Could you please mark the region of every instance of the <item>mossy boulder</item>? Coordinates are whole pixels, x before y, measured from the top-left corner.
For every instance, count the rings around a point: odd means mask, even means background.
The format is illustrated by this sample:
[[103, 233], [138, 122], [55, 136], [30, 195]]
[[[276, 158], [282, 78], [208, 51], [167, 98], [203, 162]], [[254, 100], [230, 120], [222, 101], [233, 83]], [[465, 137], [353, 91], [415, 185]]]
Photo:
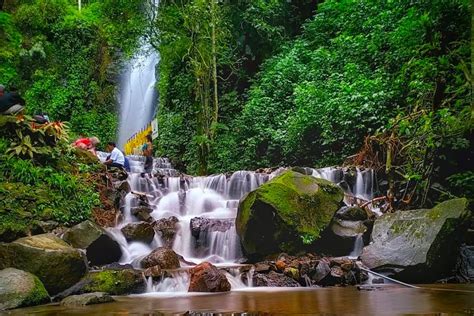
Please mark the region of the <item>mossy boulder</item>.
[[85, 306], [89, 305], [105, 303], [111, 302], [115, 301], [109, 294], [101, 292], [95, 292], [93, 293], [87, 293], [79, 295], [73, 295], [68, 297], [61, 301], [61, 306], [76, 307]]
[[236, 221], [236, 228], [241, 240], [242, 246], [247, 256], [252, 259], [256, 259], [279, 252], [296, 253], [305, 249], [305, 244], [311, 244], [319, 238], [321, 233], [329, 224], [335, 212], [339, 209], [343, 196], [343, 192], [340, 188], [329, 181], [302, 174], [294, 171], [288, 170], [250, 193], [240, 201]]
[[28, 272], [12, 268], [8, 268], [0, 271], [0, 310], [11, 309], [24, 306], [33, 306], [49, 302], [50, 298], [42, 282], [34, 275]]
[[32, 273], [40, 279], [50, 294], [55, 294], [71, 286], [80, 280], [87, 270], [87, 266], [83, 252], [73, 248], [68, 244], [59, 238], [52, 234], [43, 234], [30, 237], [21, 238], [11, 243], [0, 243], [0, 269], [12, 267]]
[[462, 238], [467, 229], [469, 216], [468, 203], [466, 198], [448, 200], [430, 209], [423, 209], [408, 211], [402, 211], [384, 215], [375, 221], [372, 234], [372, 243], [363, 249], [361, 257], [363, 263], [370, 269], [385, 272], [394, 277], [403, 281], [416, 283], [425, 282], [431, 282], [441, 278], [446, 274], [451, 272], [456, 260]]
[[91, 265], [101, 265], [116, 262], [121, 258], [122, 254], [121, 248], [117, 241], [111, 238], [105, 230], [93, 222], [88, 220], [76, 225], [65, 232], [63, 236], [64, 240], [76, 248], [85, 249], [87, 258], [90, 261]]
[[133, 269], [121, 269], [117, 270], [109, 269], [111, 270], [95, 271], [90, 272], [76, 284], [70, 288], [58, 294], [54, 299], [60, 299], [72, 295], [77, 295], [85, 293], [102, 292], [112, 295], [124, 295], [134, 293], [142, 293], [145, 289], [145, 285], [143, 275], [141, 271]]

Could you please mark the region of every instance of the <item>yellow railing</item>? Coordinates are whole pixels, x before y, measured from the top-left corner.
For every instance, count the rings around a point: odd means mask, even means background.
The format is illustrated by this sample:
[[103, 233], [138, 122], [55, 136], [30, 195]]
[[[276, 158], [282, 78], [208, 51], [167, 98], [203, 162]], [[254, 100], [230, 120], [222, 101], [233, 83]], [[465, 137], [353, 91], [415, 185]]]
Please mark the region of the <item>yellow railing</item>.
[[148, 125], [128, 139], [124, 146], [124, 151], [126, 155], [137, 154], [141, 153], [141, 146], [145, 143], [147, 142], [146, 137], [147, 135], [152, 134], [152, 128], [151, 121]]

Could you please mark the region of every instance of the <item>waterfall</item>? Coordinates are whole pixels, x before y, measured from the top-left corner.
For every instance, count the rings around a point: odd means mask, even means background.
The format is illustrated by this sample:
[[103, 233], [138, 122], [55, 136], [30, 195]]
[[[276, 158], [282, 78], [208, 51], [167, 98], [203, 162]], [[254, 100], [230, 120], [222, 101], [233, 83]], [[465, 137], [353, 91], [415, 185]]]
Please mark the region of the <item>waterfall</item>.
[[[159, 53], [155, 51], [149, 43], [142, 39], [143, 43], [136, 54], [126, 65], [120, 79], [120, 92], [118, 98], [120, 109], [118, 137], [117, 145], [121, 150], [130, 137], [145, 127], [153, 120], [158, 97], [155, 87], [156, 81], [155, 71], [160, 59]], [[154, 11], [159, 6], [156, 0]]]
[[[252, 286], [252, 269], [246, 274], [241, 274], [239, 270], [229, 268], [240, 262], [243, 257], [239, 240], [234, 223], [240, 198], [282, 172], [285, 169], [279, 169], [269, 174], [250, 171], [238, 171], [229, 175], [221, 174], [202, 177], [195, 177], [180, 175], [165, 158], [154, 158], [153, 176], [143, 173], [144, 158], [139, 156], [129, 156], [131, 168], [128, 179], [132, 191], [125, 196], [121, 208], [123, 214], [121, 223], [109, 230], [111, 234], [120, 244], [123, 254], [120, 263], [140, 267], [140, 261], [152, 251], [166, 243], [157, 231], [153, 241], [149, 244], [127, 241], [121, 232], [121, 228], [130, 223], [139, 221], [131, 211], [140, 205], [140, 196], [146, 196], [147, 204], [151, 211], [153, 221], [166, 220], [172, 217], [178, 218], [174, 240], [169, 243], [177, 254], [183, 256], [186, 263], [178, 272], [170, 271], [168, 275], [173, 276], [163, 278], [157, 285], [148, 279], [148, 291], [184, 291], [189, 283], [188, 264], [208, 261], [225, 270], [234, 290], [247, 286]], [[374, 173], [370, 170], [331, 168], [315, 169], [305, 168], [306, 173], [329, 180], [337, 184], [349, 195], [370, 200], [374, 192], [373, 182]], [[358, 236], [351, 256], [358, 257], [363, 246], [362, 236]]]
[[352, 251], [349, 255], [348, 257], [352, 259], [356, 259], [361, 255], [364, 245], [363, 239], [363, 235], [362, 234], [358, 234], [356, 238], [354, 243], [354, 247]]

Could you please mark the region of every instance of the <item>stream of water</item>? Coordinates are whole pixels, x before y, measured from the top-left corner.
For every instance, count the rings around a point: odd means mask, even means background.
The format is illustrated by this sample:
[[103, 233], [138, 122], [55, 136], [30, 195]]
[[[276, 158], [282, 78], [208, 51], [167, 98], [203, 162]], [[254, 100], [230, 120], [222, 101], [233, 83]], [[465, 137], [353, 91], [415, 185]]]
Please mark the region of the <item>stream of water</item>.
[[382, 290], [372, 291], [360, 291], [353, 287], [311, 288], [255, 288], [238, 290], [226, 293], [210, 294], [196, 294], [154, 293], [136, 296], [116, 297], [117, 302], [73, 308], [56, 305], [46, 305], [9, 311], [9, 315], [34, 315], [38, 316], [71, 315], [224, 315], [265, 315], [284, 314], [327, 315], [460, 315], [474, 315], [474, 285], [432, 285], [443, 290], [412, 289], [395, 286], [388, 286]]
[[[132, 192], [127, 195], [121, 208], [123, 212], [123, 220], [116, 227], [108, 230], [121, 246], [123, 254], [120, 264], [131, 264], [139, 269], [141, 260], [155, 249], [165, 244], [158, 233], [150, 244], [138, 242], [127, 242], [120, 229], [126, 225], [139, 220], [132, 214], [132, 210], [139, 205], [139, 198], [136, 193], [146, 194], [150, 206], [153, 210], [151, 214], [154, 220], [167, 219], [174, 215], [178, 220], [178, 229], [172, 247], [175, 252], [184, 257], [185, 261], [196, 264], [207, 261], [221, 267], [234, 266], [244, 260], [234, 223], [239, 201], [245, 195], [282, 172], [283, 168], [267, 173], [261, 173], [250, 171], [238, 171], [229, 175], [221, 174], [202, 177], [181, 176], [172, 167], [168, 160], [163, 158], [154, 159], [154, 176], [143, 173], [143, 156], [130, 156], [131, 170], [128, 179]], [[312, 176], [324, 178], [340, 185], [349, 196], [365, 199], [372, 199], [374, 190], [374, 173], [370, 170], [348, 170], [340, 168], [311, 169], [306, 167], [305, 172]], [[173, 273], [172, 278], [166, 278], [159, 283], [153, 284], [150, 278], [148, 286], [148, 292], [186, 292], [190, 281], [185, 264], [183, 269]], [[251, 279], [251, 275], [240, 275], [237, 269], [228, 269], [227, 275], [233, 290], [248, 287], [240, 280]], [[201, 232], [198, 239], [191, 231], [191, 223], [198, 218], [203, 218], [215, 224], [216, 228], [211, 225]], [[361, 235], [356, 241], [354, 251], [350, 254], [357, 257], [363, 246]], [[350, 204], [353, 199], [346, 198], [346, 203]]]
[[144, 41], [136, 55], [126, 65], [120, 79], [120, 93], [118, 97], [118, 102], [120, 106], [119, 128], [117, 146], [122, 149], [127, 140], [137, 132], [144, 128], [153, 120], [157, 102], [156, 78], [155, 71], [160, 58], [159, 54], [150, 45]]

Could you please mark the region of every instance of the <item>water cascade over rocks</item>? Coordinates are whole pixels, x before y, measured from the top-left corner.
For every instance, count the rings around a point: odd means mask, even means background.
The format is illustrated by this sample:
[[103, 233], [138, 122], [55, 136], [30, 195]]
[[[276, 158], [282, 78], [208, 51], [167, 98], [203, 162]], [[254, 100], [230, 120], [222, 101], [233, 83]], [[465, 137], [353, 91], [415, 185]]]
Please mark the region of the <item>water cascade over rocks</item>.
[[[130, 264], [137, 268], [143, 268], [143, 259], [147, 256], [147, 291], [152, 292], [182, 292], [188, 290], [190, 282], [189, 270], [197, 264], [208, 262], [218, 267], [228, 279], [232, 289], [252, 286], [253, 268], [242, 269], [244, 258], [235, 226], [235, 221], [239, 200], [245, 195], [284, 171], [283, 168], [267, 172], [239, 171], [229, 174], [221, 174], [202, 177], [193, 177], [177, 173], [166, 158], [155, 158], [152, 175], [143, 173], [144, 158], [139, 156], [130, 156], [131, 171], [128, 178], [131, 189], [121, 206], [122, 219], [116, 227], [109, 228], [109, 232], [120, 245], [123, 254], [119, 264]], [[366, 200], [371, 199], [374, 191], [374, 173], [370, 170], [363, 170], [352, 171], [339, 168], [326, 168], [322, 169], [298, 168], [300, 172], [329, 180], [340, 185], [349, 197], [356, 197]], [[180, 269], [163, 269], [149, 266], [149, 255], [161, 247], [170, 247], [179, 257]], [[142, 238], [131, 238], [129, 234], [130, 227], [147, 226], [143, 223], [148, 223], [154, 227], [155, 235], [148, 234], [148, 243]], [[345, 202], [350, 203], [351, 199], [346, 197]]]

